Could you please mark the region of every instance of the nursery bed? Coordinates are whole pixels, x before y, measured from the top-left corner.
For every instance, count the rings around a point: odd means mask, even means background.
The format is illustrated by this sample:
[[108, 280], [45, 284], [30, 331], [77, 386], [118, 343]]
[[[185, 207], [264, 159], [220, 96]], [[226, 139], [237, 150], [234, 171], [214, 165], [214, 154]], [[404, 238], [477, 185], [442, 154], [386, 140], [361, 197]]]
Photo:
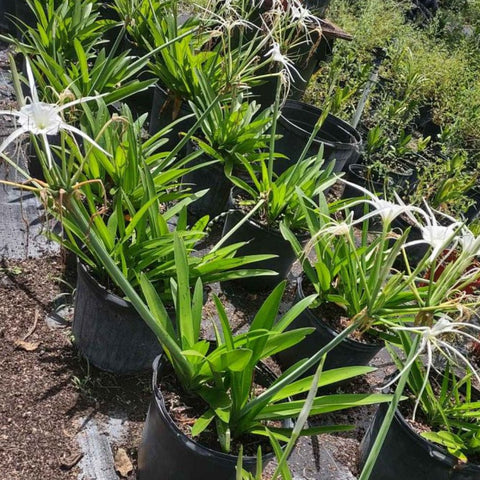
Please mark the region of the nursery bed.
[[[79, 356], [71, 340], [71, 309], [64, 308], [56, 313], [63, 300], [70, 301], [71, 296], [60, 296], [62, 291], [71, 293], [74, 286], [73, 269], [65, 266], [57, 246], [48, 242], [42, 234], [43, 225], [41, 205], [31, 196], [9, 187], [0, 186], [0, 324], [0, 359], [2, 370], [0, 397], [0, 470], [2, 478], [13, 480], [60, 480], [64, 479], [107, 480], [136, 478], [136, 455], [150, 398], [150, 372], [132, 377], [119, 377], [98, 371]], [[357, 472], [357, 447], [374, 407], [364, 407], [356, 411], [333, 415], [326, 421], [355, 424], [358, 428], [353, 432], [301, 440], [289, 460], [295, 480], [354, 480]], [[205, 310], [204, 335], [212, 338], [211, 320], [217, 319], [211, 293], [219, 295], [233, 321], [234, 332], [244, 329], [265, 296], [257, 295], [244, 296], [223, 293], [219, 285], [213, 285]], [[16, 108], [8, 70], [6, 51], [0, 48], [0, 109]], [[0, 167], [0, 178], [18, 182], [23, 180], [2, 163]], [[14, 125], [4, 117], [0, 117], [0, 142], [8, 135]], [[357, 391], [363, 391], [380, 381], [372, 375], [369, 380], [354, 385]], [[13, 158], [25, 165], [26, 157], [21, 147], [10, 151]], [[282, 310], [287, 309], [293, 296], [293, 275]], [[218, 236], [222, 228], [219, 224], [212, 233], [212, 237]], [[265, 479], [271, 475], [273, 466], [266, 467]], [[58, 280], [67, 279], [68, 286]]]

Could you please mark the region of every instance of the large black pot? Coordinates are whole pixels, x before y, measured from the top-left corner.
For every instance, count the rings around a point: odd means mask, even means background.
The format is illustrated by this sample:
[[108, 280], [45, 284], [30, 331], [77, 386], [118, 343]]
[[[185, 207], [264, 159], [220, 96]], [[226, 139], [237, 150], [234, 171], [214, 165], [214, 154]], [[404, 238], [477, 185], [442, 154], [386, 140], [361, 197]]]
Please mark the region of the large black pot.
[[[280, 174], [290, 166], [297, 162], [322, 113], [318, 108], [299, 101], [287, 100], [283, 108], [277, 127], [277, 133], [282, 135], [282, 138], [276, 141], [275, 148], [276, 152], [284, 154], [289, 159], [277, 159], [275, 163], [275, 173]], [[349, 164], [355, 163], [359, 156], [362, 142], [359, 132], [347, 123], [339, 118], [329, 114], [314, 139], [307, 153], [307, 157], [317, 155], [322, 144], [324, 148], [324, 158], [326, 163], [335, 159], [334, 172], [340, 172], [345, 170]]]
[[34, 13], [27, 4], [25, 0], [15, 0], [15, 15], [19, 21], [15, 22], [18, 23], [17, 29], [17, 37], [21, 38], [26, 25], [31, 27], [35, 25], [37, 20]]
[[326, 11], [330, 3], [330, 0], [306, 0], [305, 4], [307, 8], [311, 10], [314, 14], [321, 18], [324, 18], [325, 16]]
[[479, 218], [480, 214], [480, 190], [478, 187], [472, 189], [468, 192], [467, 192], [470, 199], [474, 201], [474, 202], [468, 209], [465, 214], [465, 218], [470, 222], [474, 221], [474, 220]]
[[[237, 457], [212, 450], [187, 437], [181, 432], [167, 412], [162, 394], [157, 383], [157, 376], [165, 373], [166, 363], [164, 357], [160, 356], [155, 361], [153, 367], [153, 395], [144, 428], [138, 459], [138, 480], [197, 480], [202, 479], [235, 480]], [[257, 371], [256, 380], [261, 384], [269, 385], [275, 377], [271, 371], [263, 367]], [[243, 468], [253, 473], [256, 466], [256, 457], [244, 456], [243, 461]], [[274, 457], [272, 453], [263, 457], [264, 464]]]
[[[443, 448], [426, 440], [412, 430], [398, 410], [397, 410], [369, 480], [397, 480], [401, 479], [416, 480], [480, 480], [480, 465], [470, 464], [460, 465], [457, 459], [451, 455]], [[360, 445], [361, 464], [364, 464], [376, 438], [388, 408], [388, 404], [381, 404]]]
[[[223, 163], [216, 163], [197, 168], [183, 175], [182, 180], [182, 185], [190, 187], [192, 192], [196, 192], [207, 189], [209, 191], [200, 198], [188, 206], [188, 210], [196, 219], [208, 214], [211, 220], [225, 211], [230, 191], [232, 187], [231, 183], [224, 173], [224, 167]], [[200, 164], [212, 161], [205, 153], [186, 166], [196, 167]], [[195, 147], [189, 141], [187, 151]]]
[[89, 273], [84, 265], [78, 261], [77, 272], [77, 284], [73, 325], [73, 332], [75, 343], [82, 355], [94, 365], [102, 370], [120, 374], [132, 373], [149, 369], [153, 360], [162, 350], [155, 336], [130, 303], [110, 292], [99, 284]]
[[[288, 368], [303, 358], [307, 358], [311, 357], [336, 337], [337, 333], [320, 317], [307, 308], [289, 325], [288, 330], [306, 327], [311, 328], [312, 326], [316, 330], [306, 337], [303, 341], [292, 347], [277, 354], [277, 358], [283, 369]], [[324, 370], [350, 366], [362, 366], [367, 365], [370, 361], [383, 347], [383, 343], [361, 343], [349, 338], [347, 338], [327, 354], [324, 366]], [[305, 296], [302, 285], [303, 281], [303, 277], [297, 277], [297, 289], [295, 303], [306, 297]], [[308, 372], [304, 375], [310, 375], [315, 373], [315, 367]]]
[[[155, 87], [151, 112], [150, 117], [149, 134], [153, 135], [176, 120], [189, 115], [193, 113], [187, 103], [184, 101], [177, 105], [175, 98], [166, 91], [163, 87], [156, 85]], [[181, 139], [180, 132], [186, 132], [192, 128], [196, 121], [194, 117], [190, 117], [183, 120], [173, 126], [169, 134], [167, 143], [162, 148], [166, 151], [170, 151], [178, 144]]]
[[[286, 278], [296, 258], [296, 256], [289, 242], [285, 240], [279, 231], [266, 228], [250, 218], [242, 224], [224, 243], [225, 246], [240, 242], [250, 242], [237, 250], [237, 256], [264, 254], [270, 254], [277, 255], [277, 257], [262, 261], [252, 263], [247, 266], [250, 269], [269, 269], [278, 273], [278, 275], [255, 277], [235, 280], [235, 285], [240, 285], [246, 290], [252, 292], [271, 290], [277, 286], [280, 282]], [[232, 189], [230, 194], [229, 205], [231, 207], [227, 214], [222, 234], [224, 236], [245, 218], [245, 214], [241, 211], [234, 208], [234, 197], [236, 189]]]
[[3, 33], [7, 32], [10, 33], [15, 33], [15, 27], [12, 21], [12, 18], [16, 13], [15, 3], [17, 3], [21, 0], [0, 0], [0, 27]]

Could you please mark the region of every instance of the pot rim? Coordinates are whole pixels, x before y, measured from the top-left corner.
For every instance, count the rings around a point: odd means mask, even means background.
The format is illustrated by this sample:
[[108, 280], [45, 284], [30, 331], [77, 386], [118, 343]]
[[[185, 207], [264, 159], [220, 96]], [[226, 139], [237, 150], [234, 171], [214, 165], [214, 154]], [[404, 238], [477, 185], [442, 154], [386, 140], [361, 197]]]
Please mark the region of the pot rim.
[[[359, 342], [348, 337], [343, 340], [352, 348], [358, 350], [371, 351], [383, 348], [383, 342], [377, 344], [373, 343], [367, 343]], [[312, 312], [310, 308], [307, 308], [304, 312], [312, 323], [313, 324], [328, 331], [334, 337], [338, 336], [338, 332], [334, 330], [326, 323], [322, 317], [318, 317]], [[305, 296], [302, 285], [305, 276], [306, 275], [302, 274], [296, 278], [296, 283], [297, 287], [296, 294], [300, 299], [304, 299]]]
[[94, 277], [88, 270], [87, 266], [77, 257], [77, 275], [82, 277], [91, 287], [94, 293], [99, 297], [104, 299], [105, 301], [113, 303], [115, 306], [126, 309], [132, 309], [133, 307], [131, 303], [114, 293], [109, 290], [104, 286], [97, 281]]
[[[436, 459], [444, 464], [448, 464], [451, 468], [459, 465], [458, 459], [447, 451], [447, 449], [424, 438], [413, 429], [408, 423], [406, 419], [397, 407], [395, 411], [395, 418], [404, 432], [415, 442], [418, 447], [427, 452], [429, 456]], [[461, 470], [463, 471], [480, 472], [480, 464], [468, 462], [466, 464], [462, 464]], [[379, 404], [378, 411], [384, 415], [387, 407], [385, 404]]]
[[[215, 457], [222, 460], [236, 464], [239, 456], [218, 451], [203, 445], [183, 433], [176, 424], [167, 410], [162, 393], [158, 385], [157, 377], [160, 369], [165, 367], [167, 362], [163, 352], [154, 359], [152, 366], [153, 373], [152, 378], [152, 388], [156, 405], [161, 415], [167, 423], [169, 427], [175, 432], [177, 436], [182, 438], [188, 449], [196, 451], [209, 457]], [[254, 464], [257, 460], [257, 456], [249, 456], [243, 455], [243, 463], [249, 463]], [[274, 457], [274, 453], [271, 452], [261, 456], [264, 461], [269, 461]], [[272, 373], [265, 364], [256, 367], [261, 371], [263, 370]]]
[[[368, 168], [366, 165], [359, 163], [353, 163], [347, 166], [350, 174], [354, 175], [359, 178], [374, 185], [389, 187], [393, 186], [393, 181], [391, 177], [387, 175], [384, 178], [385, 184], [377, 180], [368, 179], [359, 172], [364, 172]], [[405, 174], [400, 174], [398, 175], [402, 176]], [[363, 196], [362, 194], [358, 196]]]
[[[263, 232], [267, 232], [285, 241], [287, 241], [278, 229], [268, 229], [252, 218], [250, 218], [244, 223], [250, 224], [250, 226]], [[233, 213], [238, 213], [245, 217], [244, 212], [237, 208], [234, 200], [234, 195], [233, 195], [235, 191], [240, 191], [245, 192], [237, 186], [233, 186], [230, 190], [228, 202], [229, 202], [229, 206], [234, 207], [228, 209], [226, 213], [228, 214]], [[294, 232], [294, 233], [300, 242], [305, 241], [308, 237], [308, 232], [298, 232]]]
[[[328, 139], [322, 139], [319, 135], [321, 131], [317, 132], [317, 136], [314, 138], [312, 143], [317, 144], [325, 144], [340, 149], [349, 149], [355, 148], [359, 151], [362, 144], [362, 140], [359, 132], [346, 122], [333, 114], [328, 114], [326, 119], [324, 125], [328, 122], [333, 122], [335, 129], [340, 130], [347, 134], [353, 141], [349, 142], [341, 141], [335, 141]], [[309, 137], [311, 133], [290, 120], [283, 114], [287, 110], [292, 110], [300, 107], [309, 113], [313, 114], [317, 117], [320, 117], [322, 110], [312, 105], [296, 100], [289, 99], [285, 103], [279, 117], [279, 121], [293, 130], [297, 134], [301, 134]]]

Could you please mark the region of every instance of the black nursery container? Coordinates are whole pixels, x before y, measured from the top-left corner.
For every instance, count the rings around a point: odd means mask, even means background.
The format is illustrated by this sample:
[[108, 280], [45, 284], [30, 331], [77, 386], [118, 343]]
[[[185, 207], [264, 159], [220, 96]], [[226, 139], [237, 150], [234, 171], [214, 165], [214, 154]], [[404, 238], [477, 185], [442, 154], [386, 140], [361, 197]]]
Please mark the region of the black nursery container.
[[15, 3], [19, 3], [19, 0], [15, 1], [16, 0], [0, 0], [0, 27], [2, 31], [1, 34], [6, 32], [11, 33], [15, 33], [15, 27], [12, 21], [12, 16], [16, 14], [16, 10]]
[[[277, 272], [279, 275], [273, 275], [241, 279], [236, 279], [233, 284], [242, 286], [246, 290], [250, 292], [265, 291], [271, 290], [277, 286], [280, 282], [286, 278], [296, 258], [296, 256], [289, 242], [285, 240], [279, 231], [265, 228], [253, 220], [249, 219], [242, 224], [227, 240], [224, 245], [229, 245], [240, 242], [249, 242], [237, 251], [237, 256], [253, 255], [260, 254], [270, 254], [277, 255], [277, 257], [262, 261], [249, 264], [246, 268], [253, 269], [268, 269]], [[224, 236], [245, 218], [245, 214], [239, 210], [231, 208], [227, 214], [222, 234]], [[229, 201], [230, 206], [234, 205], [233, 193], [231, 193]], [[236, 191], [233, 188], [231, 192]]]
[[[166, 362], [163, 356], [158, 356], [153, 365], [153, 394], [144, 428], [138, 459], [138, 480], [197, 480], [201, 479], [222, 480], [235, 480], [237, 457], [210, 449], [185, 436], [176, 425], [166, 410], [163, 396], [157, 384], [157, 376], [165, 374]], [[270, 384], [275, 377], [271, 371], [262, 366], [257, 372], [257, 381], [261, 384]], [[256, 467], [256, 457], [244, 456], [243, 461], [243, 468], [253, 473]], [[272, 453], [263, 456], [264, 464], [274, 457]]]
[[111, 293], [93, 278], [82, 263], [78, 262], [77, 269], [77, 284], [73, 325], [73, 333], [76, 345], [83, 356], [99, 369], [119, 374], [127, 374], [149, 369], [153, 360], [162, 350], [155, 336], [130, 303]]
[[[306, 337], [303, 341], [292, 347], [277, 354], [277, 358], [283, 370], [288, 368], [303, 358], [310, 358], [331, 341], [338, 335], [322, 318], [314, 314], [311, 310], [307, 308], [289, 325], [288, 330], [306, 327], [311, 328], [312, 326], [316, 330]], [[383, 343], [363, 343], [347, 338], [327, 354], [324, 366], [324, 370], [352, 366], [358, 366], [367, 365], [370, 361], [383, 347]], [[303, 281], [303, 277], [298, 277], [295, 303], [305, 298], [305, 296], [302, 285]], [[315, 373], [315, 367], [304, 375], [310, 375]]]
[[[480, 465], [470, 464], [460, 464], [457, 459], [440, 446], [432, 443], [423, 438], [411, 429], [399, 411], [397, 410], [376, 462], [369, 480], [398, 480], [402, 479], [415, 480], [480, 480]], [[360, 446], [360, 461], [363, 466], [376, 438], [386, 414], [389, 404], [380, 404], [376, 414], [365, 435]]]
[[[173, 96], [169, 95], [163, 87], [156, 85], [154, 91], [152, 107], [150, 117], [149, 134], [153, 135], [174, 121], [183, 117], [194, 114], [190, 108], [187, 103], [183, 101], [178, 104]], [[172, 150], [178, 144], [181, 139], [180, 132], [186, 132], [195, 125], [195, 117], [191, 117], [180, 121], [174, 126], [169, 134], [169, 141], [161, 147], [166, 151]]]
[[[188, 211], [193, 217], [198, 218], [208, 214], [211, 220], [225, 211], [230, 191], [232, 184], [226, 176], [224, 172], [224, 167], [223, 163], [214, 163], [203, 167], [197, 168], [183, 175], [182, 180], [183, 185], [190, 188], [192, 192], [196, 192], [207, 189], [209, 190], [200, 198], [188, 206]], [[186, 166], [196, 166], [201, 163], [212, 161], [205, 153]], [[187, 152], [195, 148], [190, 141], [187, 147]]]
[[[287, 100], [283, 108], [277, 127], [277, 133], [284, 137], [276, 141], [275, 148], [276, 152], [284, 154], [289, 159], [277, 159], [275, 163], [275, 173], [280, 174], [291, 165], [297, 162], [322, 113], [317, 107], [293, 100]], [[335, 159], [334, 172], [340, 172], [345, 170], [349, 164], [356, 162], [360, 155], [362, 141], [359, 132], [347, 123], [339, 118], [329, 114], [311, 144], [306, 156], [308, 157], [317, 155], [320, 145], [324, 145], [324, 158], [326, 163]]]
[[19, 24], [17, 28], [17, 37], [20, 38], [23, 36], [24, 24], [30, 26], [30, 27], [36, 25], [36, 17], [34, 13], [27, 4], [26, 0], [15, 0], [15, 15], [17, 18]]

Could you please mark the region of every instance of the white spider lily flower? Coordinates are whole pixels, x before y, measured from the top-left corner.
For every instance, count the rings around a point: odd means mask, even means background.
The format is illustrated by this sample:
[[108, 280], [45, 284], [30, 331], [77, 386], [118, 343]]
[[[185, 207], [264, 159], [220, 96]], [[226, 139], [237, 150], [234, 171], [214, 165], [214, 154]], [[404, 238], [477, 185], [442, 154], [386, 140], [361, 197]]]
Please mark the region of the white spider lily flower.
[[406, 205], [395, 191], [395, 198], [398, 203], [393, 202], [380, 198], [376, 195], [365, 188], [350, 182], [341, 178], [338, 178], [341, 182], [359, 190], [369, 198], [352, 202], [349, 206], [354, 206], [363, 203], [369, 203], [373, 208], [371, 211], [355, 221], [355, 224], [360, 223], [374, 216], [379, 215], [384, 223], [390, 225], [394, 219], [404, 213], [411, 214], [413, 212], [419, 213], [425, 216], [425, 212], [418, 207], [411, 205]]
[[263, 56], [271, 59], [271, 61], [279, 64], [283, 67], [282, 70], [289, 82], [294, 82], [293, 72], [295, 72], [298, 77], [303, 80], [299, 72], [296, 68], [293, 61], [281, 52], [280, 46], [277, 42], [273, 41], [271, 49]]
[[466, 227], [462, 229], [461, 233], [458, 237], [458, 241], [461, 246], [463, 251], [472, 256], [476, 256], [480, 255], [480, 235], [478, 238]]
[[426, 225], [422, 225], [415, 219], [414, 219], [422, 235], [423, 240], [420, 240], [420, 242], [428, 243], [432, 247], [432, 251], [429, 257], [428, 261], [431, 262], [445, 249], [453, 242], [452, 249], [458, 244], [459, 240], [459, 235], [458, 237], [459, 230], [462, 226], [462, 223], [447, 215], [443, 215], [452, 222], [448, 225], [439, 224], [432, 210], [425, 201], [425, 203], [428, 215], [423, 215], [426, 221]]
[[58, 134], [62, 130], [77, 134], [100, 150], [106, 155], [111, 156], [103, 149], [91, 138], [79, 129], [66, 123], [60, 115], [62, 111], [76, 105], [100, 98], [102, 95], [84, 97], [67, 103], [62, 105], [46, 103], [39, 100], [31, 66], [27, 58], [26, 63], [28, 80], [31, 94], [30, 102], [24, 105], [17, 111], [0, 111], [0, 115], [11, 115], [16, 117], [20, 127], [13, 131], [4, 141], [0, 146], [0, 154], [4, 152], [7, 147], [23, 134], [28, 133], [41, 136], [45, 145], [49, 168], [51, 168], [53, 163], [49, 144], [47, 136]]
[[421, 336], [421, 342], [414, 356], [405, 364], [400, 372], [382, 388], [387, 388], [396, 382], [409, 367], [417, 360], [420, 355], [426, 353], [427, 357], [425, 378], [417, 398], [413, 412], [412, 418], [415, 419], [416, 412], [423, 393], [427, 385], [430, 372], [433, 366], [433, 350], [435, 349], [443, 356], [456, 365], [456, 359], [459, 358], [473, 373], [480, 384], [480, 376], [476, 370], [465, 356], [448, 341], [442, 339], [443, 336], [451, 334], [459, 335], [478, 343], [479, 339], [462, 329], [468, 328], [480, 332], [480, 327], [470, 323], [453, 321], [448, 315], [442, 315], [433, 326], [415, 326], [411, 327], [403, 326], [393, 326], [391, 330], [410, 332]]
[[346, 237], [350, 235], [351, 230], [352, 226], [352, 213], [346, 220], [341, 221], [337, 221], [333, 219], [323, 225], [315, 235], [309, 240], [304, 249], [303, 255], [308, 256], [312, 250], [317, 240], [321, 236], [331, 237], [342, 236]]
[[311, 41], [310, 34], [313, 30], [321, 31], [321, 26], [320, 19], [314, 15], [298, 1], [296, 1], [290, 4], [290, 14], [294, 22], [298, 24], [298, 26], [304, 30], [307, 35], [308, 40]]

